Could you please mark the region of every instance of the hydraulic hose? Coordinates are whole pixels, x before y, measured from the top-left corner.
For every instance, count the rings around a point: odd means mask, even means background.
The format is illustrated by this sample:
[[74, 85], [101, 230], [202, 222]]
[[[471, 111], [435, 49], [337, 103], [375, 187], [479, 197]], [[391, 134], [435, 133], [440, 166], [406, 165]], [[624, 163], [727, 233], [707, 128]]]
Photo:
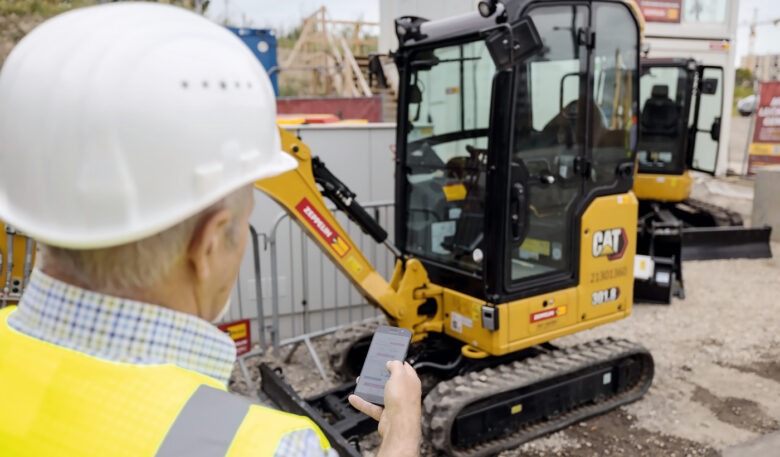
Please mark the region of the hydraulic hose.
[[[369, 235], [378, 243], [387, 243], [388, 234], [370, 214], [355, 200], [356, 194], [350, 190], [347, 186], [328, 170], [324, 163], [317, 157], [312, 157], [312, 169], [315, 180], [322, 188], [323, 195], [329, 198], [339, 209], [347, 214], [365, 233]], [[398, 252], [397, 248], [392, 247], [393, 253]]]

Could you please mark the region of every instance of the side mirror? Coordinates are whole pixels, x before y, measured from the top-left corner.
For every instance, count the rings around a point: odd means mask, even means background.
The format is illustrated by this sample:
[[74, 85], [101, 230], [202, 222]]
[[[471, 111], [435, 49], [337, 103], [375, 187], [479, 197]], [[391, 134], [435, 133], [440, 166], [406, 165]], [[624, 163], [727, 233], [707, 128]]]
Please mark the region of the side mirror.
[[716, 142], [719, 141], [721, 126], [721, 119], [720, 117], [716, 117], [713, 122], [710, 132], [711, 139]]
[[424, 50], [415, 54], [414, 60], [409, 63], [409, 68], [414, 71], [418, 72], [423, 71], [428, 71], [441, 62], [435, 55], [433, 50]]
[[535, 25], [530, 17], [525, 17], [511, 24], [511, 35], [509, 27], [503, 27], [493, 31], [486, 39], [486, 45], [497, 68], [504, 68], [515, 65], [524, 60], [537, 53], [543, 48], [543, 44]]
[[700, 86], [702, 94], [708, 95], [712, 95], [717, 92], [718, 84], [718, 78], [707, 78], [702, 80]]

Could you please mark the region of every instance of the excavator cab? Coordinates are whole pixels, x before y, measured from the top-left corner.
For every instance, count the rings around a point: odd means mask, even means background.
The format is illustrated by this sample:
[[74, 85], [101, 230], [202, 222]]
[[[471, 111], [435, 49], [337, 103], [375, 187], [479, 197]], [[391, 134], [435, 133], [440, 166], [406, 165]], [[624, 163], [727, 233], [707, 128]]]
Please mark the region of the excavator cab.
[[626, 193], [632, 186], [638, 91], [637, 30], [628, 5], [614, 2], [517, 2], [498, 5], [506, 9], [507, 23], [472, 15], [449, 19], [448, 24], [436, 27], [418, 18], [400, 18], [396, 23], [401, 45], [395, 56], [401, 80], [397, 142], [397, 244], [403, 253], [421, 259], [433, 282], [497, 304], [577, 284], [580, 274], [581, 248], [585, 242], [579, 235], [584, 212], [597, 197]]
[[[691, 180], [688, 170], [694, 170], [714, 175], [716, 167], [719, 147], [721, 114], [723, 106], [723, 68], [699, 65], [692, 59], [642, 59], [640, 84], [640, 140], [637, 154], [638, 160], [638, 173], [635, 189], [641, 200], [682, 201], [690, 196]], [[674, 190], [666, 184], [666, 179], [658, 180], [659, 175], [678, 176]]]
[[768, 227], [744, 228], [740, 214], [691, 198], [694, 171], [714, 175], [716, 170], [720, 136], [721, 113], [723, 108], [723, 68], [699, 65], [694, 59], [656, 58], [641, 61], [639, 144], [637, 154], [637, 172], [633, 189], [639, 201], [638, 268], [634, 294], [637, 301], [666, 304], [670, 303], [673, 296], [684, 298], [685, 294], [681, 261], [744, 257], [751, 258], [771, 256], [768, 240], [770, 231]]

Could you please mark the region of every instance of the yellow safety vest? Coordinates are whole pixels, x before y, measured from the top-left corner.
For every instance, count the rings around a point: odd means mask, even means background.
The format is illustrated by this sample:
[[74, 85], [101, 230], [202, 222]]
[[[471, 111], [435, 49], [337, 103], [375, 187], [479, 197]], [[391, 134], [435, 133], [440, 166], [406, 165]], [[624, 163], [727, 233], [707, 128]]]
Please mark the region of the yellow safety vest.
[[54, 345], [20, 333], [8, 326], [7, 319], [15, 307], [0, 310], [0, 456], [97, 456], [128, 457], [269, 456], [273, 455], [282, 436], [296, 430], [312, 429], [317, 433], [324, 449], [330, 448], [328, 441], [310, 419], [251, 404], [247, 399], [229, 394], [219, 382], [207, 376], [172, 365], [136, 365], [107, 361]]

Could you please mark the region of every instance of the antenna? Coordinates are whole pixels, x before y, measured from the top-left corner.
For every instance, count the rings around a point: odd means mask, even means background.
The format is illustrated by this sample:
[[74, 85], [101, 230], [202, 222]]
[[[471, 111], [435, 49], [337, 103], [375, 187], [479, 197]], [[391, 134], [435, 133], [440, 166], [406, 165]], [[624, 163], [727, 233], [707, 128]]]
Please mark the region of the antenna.
[[753, 17], [750, 23], [746, 23], [744, 22], [738, 25], [745, 26], [749, 26], [749, 39], [748, 54], [749, 58], [754, 58], [756, 63], [753, 65], [757, 64], [757, 60], [754, 55], [755, 50], [756, 30], [757, 26], [769, 25], [776, 26], [780, 23], [780, 18], [776, 18], [768, 20], [758, 21], [758, 9], [754, 7], [753, 13]]

